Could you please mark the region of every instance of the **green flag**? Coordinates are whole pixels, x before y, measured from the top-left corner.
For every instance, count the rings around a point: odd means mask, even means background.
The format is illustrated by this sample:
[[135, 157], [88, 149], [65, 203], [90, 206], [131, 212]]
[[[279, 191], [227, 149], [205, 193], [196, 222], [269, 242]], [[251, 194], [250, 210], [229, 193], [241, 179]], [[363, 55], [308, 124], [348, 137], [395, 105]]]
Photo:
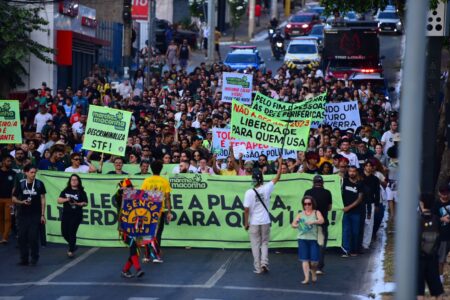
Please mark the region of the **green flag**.
[[126, 147], [131, 117], [131, 112], [103, 107], [90, 105], [83, 145], [83, 149], [106, 153], [114, 155], [124, 156]]
[[19, 100], [0, 100], [0, 144], [18, 144], [22, 143], [22, 137], [19, 108]]
[[300, 151], [306, 151], [307, 143], [311, 123], [311, 119], [297, 121], [288, 123], [268, 116], [260, 112], [250, 108], [234, 100], [233, 99], [232, 106], [231, 129], [231, 137], [239, 140], [255, 142], [260, 144], [274, 147]]

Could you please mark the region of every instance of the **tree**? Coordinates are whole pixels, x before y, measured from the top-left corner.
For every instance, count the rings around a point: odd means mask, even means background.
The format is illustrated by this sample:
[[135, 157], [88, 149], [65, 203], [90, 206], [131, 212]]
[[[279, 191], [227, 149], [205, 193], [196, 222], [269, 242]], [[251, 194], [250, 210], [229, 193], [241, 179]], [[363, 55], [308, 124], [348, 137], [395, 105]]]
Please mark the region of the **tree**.
[[228, 0], [229, 6], [230, 8], [231, 18], [230, 22], [233, 29], [232, 35], [232, 39], [234, 42], [235, 38], [236, 29], [240, 26], [243, 15], [244, 16], [247, 9], [248, 0]]
[[30, 55], [34, 55], [39, 59], [47, 63], [53, 63], [53, 58], [54, 50], [35, 41], [30, 38], [30, 34], [34, 31], [46, 31], [45, 26], [49, 23], [38, 15], [42, 7], [32, 7], [20, 5], [11, 5], [4, 1], [0, 1], [0, 96], [6, 97], [10, 90], [25, 84], [20, 77], [28, 74], [23, 64], [29, 61]]
[[204, 18], [205, 4], [205, 0], [189, 0], [189, 6], [191, 17], [194, 17], [202, 19]]

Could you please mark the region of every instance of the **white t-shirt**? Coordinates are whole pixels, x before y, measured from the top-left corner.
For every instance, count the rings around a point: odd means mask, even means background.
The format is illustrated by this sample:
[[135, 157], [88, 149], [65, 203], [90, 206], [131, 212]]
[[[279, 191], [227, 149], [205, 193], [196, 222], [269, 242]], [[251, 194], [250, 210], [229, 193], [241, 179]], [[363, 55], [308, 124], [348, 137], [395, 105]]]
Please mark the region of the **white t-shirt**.
[[41, 133], [42, 129], [46, 124], [46, 123], [48, 120], [52, 120], [53, 118], [51, 114], [47, 113], [43, 114], [39, 113], [35, 115], [34, 123], [36, 126], [36, 133]]
[[83, 124], [79, 121], [77, 122], [76, 122], [72, 125], [72, 129], [74, 134], [82, 135], [84, 133], [85, 129]]
[[384, 149], [383, 149], [385, 154], [387, 154], [388, 149], [393, 146], [394, 146], [394, 142], [393, 139], [396, 133], [392, 133], [391, 130], [388, 130], [382, 135], [381, 142], [384, 143]]
[[65, 169], [65, 172], [76, 173], [89, 173], [89, 167], [85, 165], [81, 165], [77, 168], [74, 168], [71, 166]]
[[342, 151], [341, 150], [340, 154], [349, 160], [349, 166], [357, 166], [355, 167], [360, 168], [360, 165], [356, 154], [351, 152], [349, 153], [348, 154]]
[[[249, 225], [259, 225], [270, 224], [271, 221], [268, 213], [264, 207], [255, 193], [253, 189], [249, 189], [245, 194], [244, 203], [244, 207], [249, 209]], [[274, 183], [271, 181], [257, 188], [256, 189], [259, 195], [268, 209], [270, 209], [270, 197], [272, 192], [274, 188]]]

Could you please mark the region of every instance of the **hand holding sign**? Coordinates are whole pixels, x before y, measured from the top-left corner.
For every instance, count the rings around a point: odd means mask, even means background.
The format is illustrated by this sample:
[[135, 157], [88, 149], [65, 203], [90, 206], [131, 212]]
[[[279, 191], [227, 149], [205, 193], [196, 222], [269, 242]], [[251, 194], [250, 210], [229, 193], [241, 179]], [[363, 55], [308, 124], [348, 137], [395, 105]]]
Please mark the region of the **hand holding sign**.
[[235, 156], [237, 155], [239, 157], [244, 156], [248, 153], [247, 152], [245, 145], [241, 144], [239, 145], [233, 146], [233, 151]]

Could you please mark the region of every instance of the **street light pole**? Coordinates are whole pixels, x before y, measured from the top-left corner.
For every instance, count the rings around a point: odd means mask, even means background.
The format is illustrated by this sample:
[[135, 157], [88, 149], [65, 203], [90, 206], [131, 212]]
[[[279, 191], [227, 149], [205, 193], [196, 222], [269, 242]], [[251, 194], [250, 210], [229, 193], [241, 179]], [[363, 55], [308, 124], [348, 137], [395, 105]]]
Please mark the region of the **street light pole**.
[[[402, 109], [400, 118], [401, 138], [400, 148], [399, 183], [398, 193], [399, 197], [396, 220], [395, 241], [395, 272], [396, 290], [395, 299], [399, 300], [410, 299], [416, 299], [416, 280], [418, 261], [418, 219], [416, 219], [419, 194], [421, 167], [411, 173], [410, 167], [421, 161], [422, 151], [422, 140], [423, 112], [424, 108], [423, 101], [425, 86], [425, 70], [426, 40], [425, 36], [426, 22], [426, 16], [428, 9], [428, 1], [420, 0], [409, 0], [406, 18], [406, 34], [405, 57], [403, 65], [402, 94]], [[411, 99], [418, 99], [414, 105], [410, 105]]]
[[278, 1], [276, 0], [271, 0], [271, 18], [277, 18], [278, 20]]
[[213, 64], [215, 60], [214, 57], [214, 52], [215, 32], [215, 0], [208, 0], [208, 28], [209, 32], [207, 48], [208, 64]]
[[148, 54], [147, 67], [147, 84], [150, 85], [150, 80], [151, 58], [151, 54], [152, 48], [154, 45], [154, 33], [156, 6], [156, 0], [148, 0], [148, 43], [147, 48], [148, 46], [148, 51], [147, 56]]
[[254, 34], [255, 24], [255, 7], [256, 3], [255, 0], [249, 0], [249, 16], [248, 33], [248, 37], [249, 39], [253, 38]]

